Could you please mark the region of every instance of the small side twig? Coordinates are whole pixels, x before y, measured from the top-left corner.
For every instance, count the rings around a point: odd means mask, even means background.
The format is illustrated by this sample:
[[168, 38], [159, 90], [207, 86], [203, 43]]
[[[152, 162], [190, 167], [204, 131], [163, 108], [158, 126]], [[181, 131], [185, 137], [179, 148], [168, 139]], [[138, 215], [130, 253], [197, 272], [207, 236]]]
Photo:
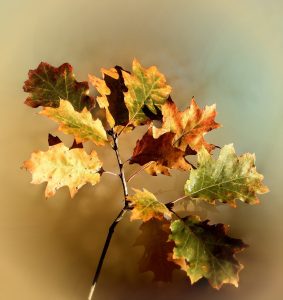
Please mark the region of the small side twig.
[[114, 176], [118, 176], [120, 175], [110, 171], [103, 171], [103, 174], [109, 174]]
[[127, 180], [127, 182], [129, 182], [140, 172], [145, 169], [151, 164], [152, 164], [152, 161], [147, 163], [137, 170], [132, 174], [130, 176]]
[[186, 198], [190, 198], [190, 196], [189, 195], [185, 195], [183, 196], [182, 196], [174, 200], [167, 203], [166, 202], [166, 206], [168, 206], [172, 207], [178, 202]]

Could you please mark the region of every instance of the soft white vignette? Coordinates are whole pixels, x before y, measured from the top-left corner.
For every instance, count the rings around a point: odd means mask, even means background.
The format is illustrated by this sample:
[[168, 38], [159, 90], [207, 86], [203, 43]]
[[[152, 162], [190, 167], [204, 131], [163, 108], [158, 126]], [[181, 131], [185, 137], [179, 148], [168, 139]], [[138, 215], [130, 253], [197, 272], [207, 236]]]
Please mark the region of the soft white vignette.
[[[44, 186], [31, 186], [29, 174], [20, 169], [21, 163], [36, 149], [46, 149], [47, 132], [55, 132], [56, 126], [22, 104], [26, 96], [22, 91], [23, 82], [26, 78], [28, 69], [36, 67], [41, 60], [56, 65], [69, 61], [74, 67], [77, 77], [81, 80], [87, 79], [87, 73], [99, 74], [99, 67], [109, 67], [117, 64], [129, 69], [131, 60], [136, 56], [146, 67], [155, 63], [166, 76], [173, 89], [173, 98], [182, 109], [186, 106], [191, 96], [195, 96], [200, 105], [217, 103], [218, 119], [225, 127], [208, 136], [209, 140], [220, 145], [233, 142], [238, 154], [248, 151], [256, 153], [258, 170], [264, 174], [271, 192], [263, 197], [260, 205], [251, 207], [240, 204], [238, 209], [220, 208], [223, 213], [214, 217], [220, 221], [230, 223], [233, 234], [244, 239], [251, 247], [239, 257], [246, 267], [241, 273], [239, 290], [227, 286], [219, 292], [212, 291], [205, 283], [189, 289], [182, 275], [176, 273], [173, 284], [162, 285], [149, 282], [151, 275], [138, 273], [138, 260], [143, 248], [133, 248], [132, 244], [138, 232], [138, 225], [124, 220], [114, 239], [97, 288], [97, 299], [123, 299], [127, 297], [165, 299], [186, 299], [190, 297], [197, 299], [235, 299], [278, 300], [283, 291], [280, 280], [283, 264], [281, 212], [283, 207], [281, 198], [283, 134], [282, 135], [283, 5], [281, 1], [158, 1], [85, 1], [62, 0], [40, 1], [13, 1], [1, 1], [0, 8], [1, 55], [0, 60], [1, 79], [0, 140], [1, 144], [0, 249], [0, 298], [7, 299], [86, 299], [92, 276], [109, 225], [119, 209], [120, 204], [117, 196], [118, 182], [105, 176], [100, 185], [93, 189], [85, 187], [74, 200], [70, 200], [67, 190], [61, 190], [55, 198], [45, 201], [43, 195]], [[178, 174], [177, 179], [160, 177], [152, 179], [144, 175], [132, 182], [133, 187], [145, 186], [165, 201], [182, 194], [182, 186], [186, 176]], [[126, 156], [130, 154], [130, 146], [121, 140]], [[103, 206], [106, 202], [108, 210], [104, 218]], [[107, 160], [106, 165], [112, 169], [115, 165]], [[109, 186], [113, 186], [113, 193], [109, 195]], [[134, 136], [130, 143], [134, 146]], [[105, 158], [112, 154], [108, 151]]]

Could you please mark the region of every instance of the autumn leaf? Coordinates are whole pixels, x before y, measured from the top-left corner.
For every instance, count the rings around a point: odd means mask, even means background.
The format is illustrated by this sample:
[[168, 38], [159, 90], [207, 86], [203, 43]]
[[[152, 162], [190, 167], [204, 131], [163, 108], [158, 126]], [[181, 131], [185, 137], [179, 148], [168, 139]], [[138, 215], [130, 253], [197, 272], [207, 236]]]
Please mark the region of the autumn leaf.
[[71, 150], [72, 149], [79, 148], [83, 148], [83, 144], [82, 143], [78, 143], [77, 144], [76, 139], [74, 139], [73, 143], [69, 149]]
[[153, 272], [154, 276], [154, 281], [162, 281], [166, 282], [171, 281], [172, 277], [172, 272], [180, 268], [172, 261], [168, 260], [169, 255], [173, 252], [174, 242], [168, 241], [170, 230], [170, 222], [164, 219], [160, 220], [153, 218], [146, 222], [142, 223], [140, 227], [141, 233], [138, 237], [134, 245], [139, 247], [139, 245], [144, 246], [144, 252], [142, 257], [139, 263], [139, 268], [140, 272], [145, 272], [149, 271]]
[[208, 224], [208, 220], [202, 222], [199, 217], [191, 216], [181, 220], [175, 220], [170, 226], [172, 233], [170, 236], [170, 240], [174, 241], [175, 245], [173, 255], [173, 259], [177, 259], [176, 263], [179, 263], [182, 269], [186, 272], [190, 279], [192, 284], [196, 282], [203, 277], [207, 278], [212, 287], [218, 289], [224, 284], [229, 283], [237, 287], [239, 279], [238, 274], [243, 267], [236, 259], [234, 255], [248, 247], [239, 239], [237, 239], [227, 236], [228, 226], [222, 224], [210, 225]]
[[99, 119], [93, 120], [91, 113], [85, 108], [80, 112], [75, 111], [73, 107], [69, 101], [64, 100], [60, 100], [60, 106], [57, 108], [47, 107], [43, 108], [43, 110], [38, 113], [44, 115], [51, 119], [59, 124], [59, 128], [58, 129], [66, 134], [70, 134], [74, 135], [77, 143], [85, 142], [89, 140], [93, 142], [97, 145], [104, 145], [107, 140], [107, 135], [102, 123]]
[[145, 189], [143, 189], [143, 191], [137, 189], [133, 189], [135, 193], [134, 195], [130, 196], [128, 196], [127, 200], [130, 201], [132, 209], [131, 220], [141, 220], [145, 222], [153, 218], [160, 219], [160, 220], [165, 217], [166, 219], [170, 219], [171, 215], [171, 213], [165, 205], [157, 200], [155, 196], [152, 193]]
[[103, 68], [101, 70], [103, 79], [101, 79], [92, 75], [89, 75], [89, 80], [91, 83], [97, 90], [101, 95], [97, 97], [97, 101], [100, 107], [105, 109], [106, 113], [106, 118], [111, 128], [114, 128], [115, 125], [126, 125], [129, 120], [129, 113], [124, 101], [124, 92], [127, 91], [122, 74], [122, 71], [126, 72], [121, 67], [117, 66], [108, 70]]
[[194, 198], [202, 199], [210, 203], [214, 204], [216, 200], [224, 203], [228, 203], [232, 206], [236, 206], [235, 200], [238, 199], [249, 204], [255, 204], [259, 202], [256, 194], [262, 194], [268, 192], [268, 188], [262, 184], [263, 176], [256, 171], [254, 154], [247, 153], [239, 157], [235, 153], [234, 148], [232, 144], [223, 147], [220, 152], [218, 159], [215, 161], [204, 147], [198, 152], [198, 165], [197, 169], [191, 171], [190, 176], [185, 185], [185, 194]]
[[89, 111], [94, 105], [94, 98], [89, 96], [89, 89], [88, 82], [79, 82], [75, 80], [72, 66], [67, 63], [63, 64], [57, 68], [52, 66], [47, 63], [41, 62], [36, 70], [30, 70], [28, 74], [29, 79], [25, 81], [23, 88], [25, 92], [30, 93], [30, 96], [25, 100], [25, 104], [35, 108], [39, 106], [50, 107], [59, 107], [60, 99], [68, 100], [73, 106], [76, 111], [81, 111], [85, 106]]
[[23, 163], [23, 167], [32, 173], [32, 184], [40, 184], [44, 182], [48, 182], [45, 192], [46, 199], [55, 195], [56, 191], [63, 186], [68, 186], [70, 191], [71, 197], [73, 197], [81, 187], [87, 183], [91, 183], [93, 185], [97, 184], [100, 180], [100, 174], [102, 171], [102, 164], [98, 157], [96, 152], [92, 150], [91, 154], [87, 154], [84, 149], [78, 148], [71, 149], [71, 150], [62, 143], [60, 143], [49, 147], [48, 151], [41, 151], [33, 152], [30, 159]]
[[160, 73], [156, 67], [157, 66], [152, 66], [147, 69], [143, 68], [139, 62], [135, 58], [132, 66], [132, 73], [130, 74], [122, 70], [122, 75], [123, 75], [125, 84], [128, 90], [127, 92], [124, 92], [125, 98], [125, 103], [128, 109], [129, 113], [129, 123], [135, 126], [140, 125], [147, 123], [149, 119], [145, 113], [144, 114], [143, 107], [146, 106], [154, 115], [158, 114], [158, 110], [165, 102], [169, 95], [171, 91], [171, 87], [166, 84], [166, 80], [163, 74]]
[[48, 144], [49, 146], [53, 146], [57, 144], [62, 143], [61, 139], [57, 136], [53, 136], [52, 134], [48, 134]]
[[189, 107], [182, 112], [180, 112], [170, 97], [162, 107], [163, 121], [162, 126], [159, 128], [155, 126], [153, 128], [153, 137], [158, 138], [163, 134], [169, 132], [176, 133], [173, 142], [173, 146], [177, 147], [185, 152], [188, 146], [197, 152], [203, 146], [210, 152], [215, 146], [207, 143], [204, 139], [205, 134], [213, 129], [219, 128], [221, 125], [215, 122], [216, 110], [216, 105], [207, 106], [203, 109], [200, 109], [193, 98]]
[[165, 175], [170, 175], [169, 169], [173, 169], [190, 170], [190, 164], [186, 161], [185, 157], [186, 153], [179, 149], [172, 146], [172, 141], [174, 137], [174, 133], [169, 132], [162, 135], [156, 139], [153, 139], [151, 127], [145, 134], [142, 139], [137, 141], [133, 154], [130, 160], [130, 164], [136, 163], [143, 166], [151, 162], [147, 168], [144, 169], [150, 174], [155, 175], [161, 173]]

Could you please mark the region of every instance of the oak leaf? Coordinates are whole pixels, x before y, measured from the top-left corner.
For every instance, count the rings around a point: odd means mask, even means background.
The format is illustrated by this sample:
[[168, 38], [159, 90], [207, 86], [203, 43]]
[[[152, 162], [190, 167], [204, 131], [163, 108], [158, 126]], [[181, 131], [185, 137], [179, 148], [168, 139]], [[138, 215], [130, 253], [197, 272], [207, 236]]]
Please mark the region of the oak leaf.
[[129, 111], [129, 123], [135, 126], [139, 125], [143, 125], [149, 121], [148, 117], [143, 110], [144, 106], [148, 108], [154, 115], [158, 114], [158, 111], [165, 102], [169, 95], [171, 91], [171, 87], [166, 84], [166, 80], [163, 74], [160, 73], [156, 67], [157, 66], [152, 66], [147, 69], [143, 68], [139, 62], [135, 58], [132, 67], [132, 72], [130, 75], [128, 72], [122, 71], [123, 76], [125, 84], [128, 90], [127, 92], [124, 92], [125, 98], [125, 103]]
[[129, 113], [124, 101], [124, 93], [127, 89], [124, 83], [124, 79], [122, 75], [122, 71], [126, 72], [120, 66], [116, 66], [108, 70], [103, 68], [101, 70], [103, 79], [101, 79], [92, 75], [89, 75], [89, 82], [93, 85], [101, 95], [96, 98], [100, 108], [104, 108], [106, 112], [106, 117], [107, 121], [111, 128], [121, 125], [126, 125], [129, 120]]
[[57, 136], [53, 136], [53, 135], [49, 133], [48, 136], [48, 144], [49, 146], [53, 146], [57, 144], [62, 143], [61, 139]]
[[181, 220], [177, 220], [171, 223], [171, 231], [170, 240], [175, 242], [173, 257], [180, 266], [188, 275], [192, 284], [196, 282], [203, 277], [207, 278], [212, 287], [218, 289], [225, 283], [232, 284], [237, 287], [239, 279], [238, 274], [243, 267], [236, 259], [234, 255], [248, 247], [241, 240], [227, 236], [228, 226], [221, 224], [209, 225], [207, 220], [202, 222], [199, 217], [191, 216]]
[[232, 206], [236, 206], [235, 200], [238, 199], [249, 204], [255, 204], [259, 202], [256, 194], [262, 194], [268, 192], [268, 188], [262, 184], [263, 176], [256, 171], [254, 154], [247, 153], [239, 157], [236, 154], [233, 145], [231, 144], [223, 147], [220, 152], [218, 159], [215, 161], [204, 147], [199, 151], [197, 156], [198, 160], [198, 167], [190, 172], [190, 176], [185, 185], [185, 194], [194, 198], [198, 198], [214, 204], [217, 199], [221, 202], [230, 204]]
[[165, 205], [157, 200], [154, 194], [145, 189], [141, 190], [133, 189], [135, 193], [134, 195], [128, 196], [127, 200], [130, 201], [132, 209], [131, 220], [141, 220], [145, 222], [153, 218], [159, 219], [160, 220], [164, 218], [169, 219], [171, 218], [171, 213]]
[[102, 171], [102, 163], [99, 159], [96, 152], [92, 150], [91, 154], [87, 154], [84, 149], [78, 148], [71, 149], [71, 150], [62, 143], [60, 143], [49, 147], [48, 151], [41, 151], [33, 152], [30, 159], [23, 163], [23, 167], [32, 173], [32, 184], [40, 184], [44, 182], [47, 182], [45, 193], [46, 199], [54, 195], [58, 189], [64, 186], [68, 186], [70, 191], [71, 197], [73, 197], [81, 187], [87, 183], [91, 183], [93, 185], [97, 184], [100, 180], [100, 174]]
[[219, 128], [221, 125], [215, 122], [216, 110], [216, 105], [206, 106], [203, 110], [198, 106], [193, 98], [189, 107], [182, 112], [179, 111], [175, 103], [174, 103], [170, 97], [162, 107], [163, 121], [161, 128], [153, 126], [153, 134], [154, 138], [158, 138], [163, 134], [169, 132], [176, 133], [173, 142], [173, 146], [177, 147], [185, 152], [188, 146], [197, 152], [203, 145], [210, 152], [215, 146], [206, 142], [204, 139], [205, 134], [213, 129]]
[[66, 134], [70, 134], [74, 135], [77, 143], [85, 142], [89, 140], [93, 142], [97, 145], [104, 145], [107, 140], [107, 135], [102, 123], [99, 119], [93, 120], [91, 113], [85, 108], [80, 112], [75, 111], [73, 107], [69, 101], [65, 100], [60, 100], [60, 105], [58, 108], [48, 107], [42, 108], [44, 109], [38, 113], [44, 115], [51, 119], [59, 124], [59, 128], [58, 129]]
[[190, 164], [186, 161], [185, 157], [186, 153], [178, 148], [172, 146], [172, 141], [174, 137], [174, 133], [169, 132], [162, 135], [156, 139], [153, 138], [152, 133], [151, 127], [144, 135], [141, 140], [138, 140], [134, 149], [133, 154], [130, 160], [130, 164], [136, 163], [142, 166], [149, 164], [145, 169], [149, 174], [154, 175], [161, 173], [165, 175], [170, 175], [169, 169], [173, 169], [190, 170]]
[[29, 71], [28, 75], [29, 79], [25, 81], [23, 88], [25, 92], [30, 93], [30, 96], [25, 100], [25, 104], [35, 108], [39, 106], [50, 107], [59, 107], [60, 99], [68, 100], [73, 106], [76, 111], [81, 111], [85, 106], [89, 111], [94, 105], [94, 98], [89, 96], [89, 89], [88, 82], [77, 82], [73, 73], [73, 69], [71, 65], [67, 63], [63, 64], [57, 68], [52, 66], [42, 61], [37, 68]]
[[146, 222], [142, 223], [140, 227], [141, 233], [138, 237], [134, 245], [137, 246], [139, 245], [144, 246], [144, 252], [142, 257], [139, 263], [139, 268], [140, 272], [145, 272], [149, 271], [153, 272], [154, 276], [154, 281], [162, 281], [166, 282], [171, 281], [172, 277], [172, 272], [176, 269], [180, 268], [172, 261], [168, 260], [168, 257], [173, 254], [174, 242], [168, 241], [170, 230], [170, 222], [164, 219], [158, 220], [154, 218]]

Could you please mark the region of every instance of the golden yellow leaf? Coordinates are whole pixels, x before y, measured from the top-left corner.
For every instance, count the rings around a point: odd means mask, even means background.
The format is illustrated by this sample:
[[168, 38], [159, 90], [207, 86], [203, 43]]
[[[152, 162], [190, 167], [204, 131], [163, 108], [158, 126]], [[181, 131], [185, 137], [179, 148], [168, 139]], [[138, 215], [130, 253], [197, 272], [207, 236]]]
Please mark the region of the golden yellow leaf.
[[156, 218], [161, 220], [163, 218], [170, 219], [171, 217], [171, 213], [165, 205], [157, 200], [155, 196], [152, 193], [145, 189], [142, 190], [134, 189], [135, 193], [134, 195], [128, 197], [128, 199], [132, 204], [133, 208], [132, 211], [131, 220], [141, 220], [145, 222], [151, 219], [152, 218]]
[[99, 159], [96, 152], [92, 150], [91, 154], [87, 154], [84, 149], [80, 148], [68, 149], [62, 142], [53, 146], [50, 146], [47, 151], [41, 151], [33, 152], [30, 159], [23, 163], [23, 167], [32, 173], [32, 184], [40, 184], [44, 182], [48, 182], [45, 192], [46, 199], [54, 195], [58, 189], [64, 186], [68, 186], [72, 198], [77, 193], [78, 189], [87, 183], [91, 183], [93, 185], [97, 184], [100, 180], [100, 174], [102, 166], [102, 163]]
[[97, 145], [104, 145], [107, 140], [107, 135], [102, 123], [99, 119], [93, 120], [91, 113], [85, 108], [80, 112], [75, 111], [73, 107], [69, 101], [64, 100], [60, 99], [60, 106], [57, 108], [48, 107], [44, 107], [42, 111], [39, 112], [39, 114], [44, 115], [51, 119], [59, 124], [59, 128], [58, 129], [66, 134], [70, 134], [74, 135], [77, 143], [88, 141], [92, 141]]

